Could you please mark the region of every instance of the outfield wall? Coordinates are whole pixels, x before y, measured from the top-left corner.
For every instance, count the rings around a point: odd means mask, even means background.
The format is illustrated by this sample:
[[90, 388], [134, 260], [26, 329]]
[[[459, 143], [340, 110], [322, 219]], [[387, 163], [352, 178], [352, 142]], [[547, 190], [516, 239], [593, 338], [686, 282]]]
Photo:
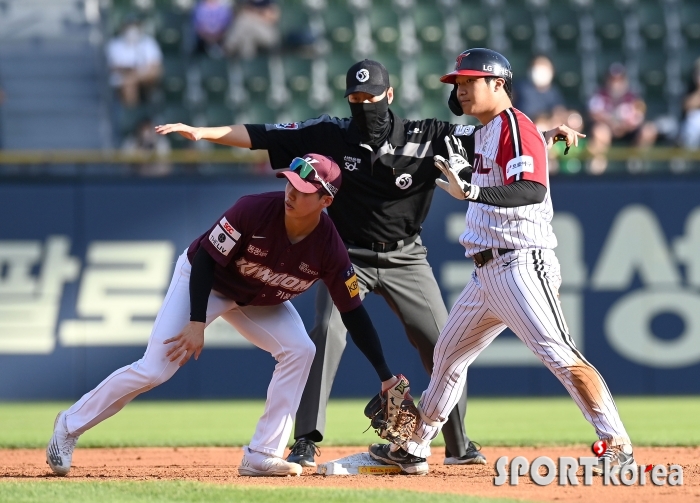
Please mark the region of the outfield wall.
[[[0, 344], [0, 399], [76, 399], [115, 369], [138, 359], [143, 353], [151, 325], [167, 287], [177, 255], [242, 194], [281, 189], [279, 180], [263, 178], [235, 179], [210, 178], [98, 180], [88, 179], [31, 183], [4, 180], [0, 187]], [[583, 179], [553, 180], [554, 223], [560, 243], [557, 252], [563, 271], [561, 298], [571, 334], [588, 359], [601, 370], [614, 394], [699, 393], [700, 385], [700, 179]], [[188, 363], [171, 381], [147, 394], [154, 398], [204, 398], [263, 397], [275, 360], [249, 343], [223, 323], [208, 328], [206, 348], [199, 361]], [[561, 386], [512, 334], [504, 333], [480, 356], [469, 373], [471, 395], [548, 395], [564, 393]], [[464, 205], [438, 190], [422, 235], [446, 302], [452, 303], [468, 279], [472, 267], [456, 240], [464, 227]], [[410, 375], [417, 389], [423, 389], [428, 378], [393, 314], [380, 298], [371, 294], [365, 302], [379, 331], [392, 369]], [[350, 341], [334, 386], [333, 396], [362, 396], [377, 392], [373, 371]], [[293, 300], [308, 329], [313, 322], [313, 290]]]

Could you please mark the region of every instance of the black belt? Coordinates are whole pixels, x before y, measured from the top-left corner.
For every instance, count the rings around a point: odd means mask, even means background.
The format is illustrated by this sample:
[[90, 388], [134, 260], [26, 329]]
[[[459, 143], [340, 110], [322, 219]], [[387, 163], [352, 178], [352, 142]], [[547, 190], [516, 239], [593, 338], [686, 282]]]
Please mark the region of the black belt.
[[[487, 263], [494, 258], [493, 251], [492, 249], [488, 249], [477, 253], [471, 257], [474, 261], [475, 265], [479, 268], [483, 266]], [[515, 251], [512, 249], [499, 248], [498, 251], [499, 256], [503, 255], [510, 252]]]
[[380, 242], [366, 243], [355, 241], [346, 241], [350, 244], [371, 250], [373, 251], [382, 253], [396, 250], [416, 241], [420, 234], [415, 234], [402, 240], [395, 242]]

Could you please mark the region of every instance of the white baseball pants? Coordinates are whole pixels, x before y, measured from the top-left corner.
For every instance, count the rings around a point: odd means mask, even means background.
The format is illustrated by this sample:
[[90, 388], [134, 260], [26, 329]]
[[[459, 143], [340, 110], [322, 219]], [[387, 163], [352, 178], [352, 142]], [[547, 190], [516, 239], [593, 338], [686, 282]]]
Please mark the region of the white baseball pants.
[[415, 441], [409, 442], [407, 448], [411, 454], [421, 457], [430, 456], [430, 442], [436, 437], [463, 390], [467, 368], [488, 345], [508, 326], [563, 384], [587, 420], [593, 425], [599, 438], [611, 445], [631, 444], [610, 392], [603, 378], [576, 348], [563, 317], [558, 296], [558, 289], [561, 283], [559, 262], [552, 250], [529, 249], [512, 251], [501, 256], [494, 250], [495, 258], [473, 272], [471, 279], [452, 308], [435, 348], [434, 367], [430, 383], [420, 400], [421, 419], [414, 435]]
[[[239, 306], [233, 301], [212, 292], [208, 300], [207, 325], [220, 316], [234, 327], [253, 344], [271, 354], [277, 361], [268, 389], [264, 412], [258, 423], [249, 449], [281, 457], [289, 439], [295, 416], [316, 350], [296, 310], [289, 301], [273, 306]], [[138, 395], [168, 380], [178, 369], [178, 362], [170, 362], [166, 356], [169, 346], [162, 342], [177, 335], [190, 320], [189, 281], [191, 268], [185, 252], [178, 259], [171, 282], [162, 306], [157, 316], [144, 356], [139, 360], [114, 372], [67, 410], [67, 427], [70, 434], [81, 434], [115, 414]]]

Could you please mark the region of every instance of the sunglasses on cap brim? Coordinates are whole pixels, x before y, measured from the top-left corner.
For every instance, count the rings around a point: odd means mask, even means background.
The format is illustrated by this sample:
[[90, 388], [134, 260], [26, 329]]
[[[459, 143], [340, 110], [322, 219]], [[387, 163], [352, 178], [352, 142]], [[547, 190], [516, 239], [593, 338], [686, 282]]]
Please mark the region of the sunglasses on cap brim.
[[334, 198], [334, 197], [337, 192], [337, 188], [328, 183], [320, 177], [315, 169], [309, 162], [304, 159], [297, 157], [292, 162], [290, 165], [290, 170], [294, 172], [302, 179], [308, 182], [319, 182], [329, 195]]

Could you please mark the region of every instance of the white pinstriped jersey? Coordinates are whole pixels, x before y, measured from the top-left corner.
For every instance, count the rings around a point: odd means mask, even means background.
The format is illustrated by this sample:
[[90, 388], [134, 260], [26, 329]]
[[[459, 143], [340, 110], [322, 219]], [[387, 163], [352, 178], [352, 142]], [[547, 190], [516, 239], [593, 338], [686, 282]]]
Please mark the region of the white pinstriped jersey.
[[508, 108], [474, 133], [475, 141], [473, 171], [471, 183], [481, 187], [488, 187], [506, 185], [518, 180], [529, 180], [539, 182], [548, 189], [542, 203], [510, 208], [506, 208], [470, 201], [466, 216], [466, 230], [460, 237], [460, 243], [466, 248], [466, 257], [484, 250], [497, 248], [520, 249], [536, 248], [551, 249], [556, 247], [557, 241], [550, 224], [553, 212], [550, 194], [546, 145], [542, 136], [532, 121], [516, 108]]

